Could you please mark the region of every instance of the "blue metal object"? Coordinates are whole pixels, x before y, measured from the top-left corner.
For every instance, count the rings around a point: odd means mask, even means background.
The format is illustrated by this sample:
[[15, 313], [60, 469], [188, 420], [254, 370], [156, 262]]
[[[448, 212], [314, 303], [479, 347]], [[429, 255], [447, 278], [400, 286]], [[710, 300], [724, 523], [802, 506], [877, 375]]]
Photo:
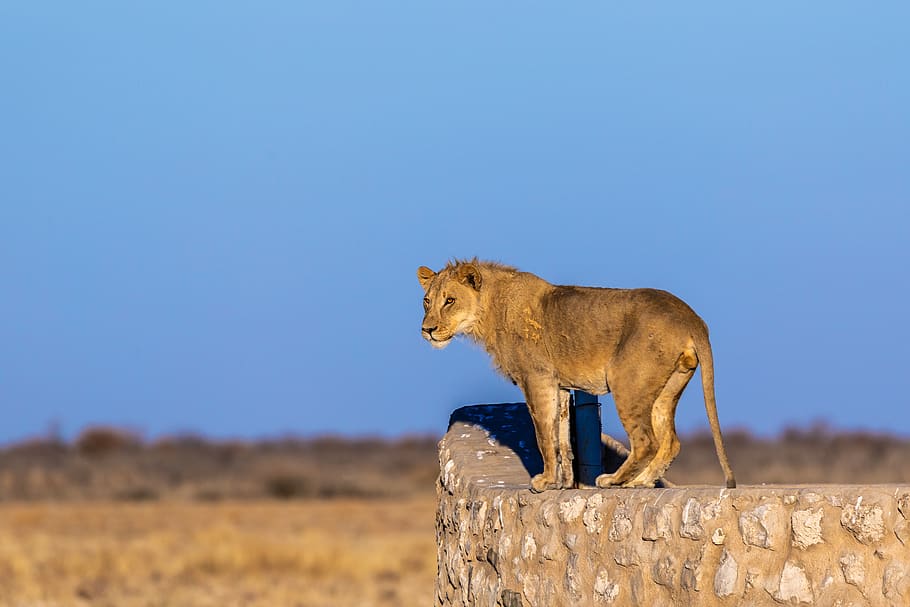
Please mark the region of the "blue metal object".
[[574, 436], [575, 458], [577, 469], [576, 479], [579, 486], [595, 486], [597, 476], [602, 473], [602, 453], [600, 405], [596, 396], [579, 390], [575, 390], [573, 412], [574, 416], [573, 432]]

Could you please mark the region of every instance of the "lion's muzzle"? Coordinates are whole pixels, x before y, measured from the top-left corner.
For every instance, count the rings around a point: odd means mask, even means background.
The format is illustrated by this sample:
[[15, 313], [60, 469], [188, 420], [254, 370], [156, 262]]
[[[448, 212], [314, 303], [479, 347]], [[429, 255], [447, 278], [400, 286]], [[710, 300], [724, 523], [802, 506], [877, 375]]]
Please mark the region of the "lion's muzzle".
[[442, 335], [438, 330], [438, 326], [422, 326], [422, 335], [434, 348], [441, 349], [448, 345], [452, 339], [453, 335]]

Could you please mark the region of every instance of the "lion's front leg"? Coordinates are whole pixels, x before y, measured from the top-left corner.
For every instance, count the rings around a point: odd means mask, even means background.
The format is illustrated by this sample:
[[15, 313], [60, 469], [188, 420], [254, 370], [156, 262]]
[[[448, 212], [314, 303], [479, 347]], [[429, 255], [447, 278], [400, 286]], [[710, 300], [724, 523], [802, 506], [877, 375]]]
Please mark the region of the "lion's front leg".
[[559, 389], [558, 394], [557, 437], [557, 481], [560, 488], [566, 489], [575, 487], [574, 468], [574, 456], [571, 439], [571, 418], [570, 409], [571, 395], [569, 391], [564, 389]]
[[534, 476], [531, 480], [531, 488], [534, 493], [561, 487], [557, 475], [557, 445], [558, 437], [557, 424], [559, 413], [558, 401], [559, 391], [555, 377], [532, 377], [524, 380], [521, 386], [526, 398], [529, 412], [532, 418], [539, 450], [543, 459], [544, 469], [542, 473]]

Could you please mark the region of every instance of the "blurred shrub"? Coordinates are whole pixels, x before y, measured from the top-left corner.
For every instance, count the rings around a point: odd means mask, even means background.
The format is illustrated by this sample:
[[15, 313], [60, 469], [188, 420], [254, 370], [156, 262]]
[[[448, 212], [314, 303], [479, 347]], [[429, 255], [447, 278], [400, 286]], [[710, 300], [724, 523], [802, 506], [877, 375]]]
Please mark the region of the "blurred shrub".
[[119, 491], [115, 496], [118, 500], [135, 502], [144, 501], [151, 501], [159, 499], [159, 492], [150, 487], [144, 486], [139, 486], [137, 487], [133, 487]]
[[[362, 477], [350, 474], [340, 477], [331, 475], [307, 476], [298, 474], [276, 473], [267, 478], [264, 485], [266, 496], [282, 499], [317, 498], [321, 499], [344, 498], [373, 498], [393, 495], [394, 491], [384, 486], [382, 477], [374, 474]], [[426, 486], [432, 486], [431, 482]]]
[[66, 454], [68, 450], [67, 444], [61, 440], [56, 438], [49, 438], [39, 437], [24, 440], [11, 446], [8, 451], [26, 457], [39, 458], [58, 457]]
[[184, 451], [196, 450], [201, 451], [210, 448], [211, 442], [206, 440], [203, 436], [193, 433], [183, 433], [163, 436], [154, 441], [150, 446], [152, 449], [163, 452]]
[[88, 427], [80, 433], [75, 442], [75, 446], [78, 452], [89, 457], [95, 457], [107, 455], [112, 453], [130, 450], [135, 450], [141, 447], [142, 443], [141, 439], [137, 433], [127, 430], [103, 426]]
[[308, 478], [297, 475], [281, 473], [277, 473], [267, 478], [264, 484], [265, 491], [268, 496], [281, 499], [288, 499], [312, 496], [314, 492], [312, 483]]

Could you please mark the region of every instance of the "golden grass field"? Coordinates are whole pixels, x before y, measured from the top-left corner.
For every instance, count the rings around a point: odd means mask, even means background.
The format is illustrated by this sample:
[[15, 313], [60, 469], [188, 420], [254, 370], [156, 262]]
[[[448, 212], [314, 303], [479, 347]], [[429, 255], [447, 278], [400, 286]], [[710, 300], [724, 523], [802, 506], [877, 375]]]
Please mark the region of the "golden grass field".
[[37, 607], [100, 605], [131, 607], [150, 606], [423, 606], [432, 604], [436, 565], [434, 522], [435, 495], [429, 493], [404, 499], [337, 499], [329, 500], [189, 502], [44, 502], [0, 504], [0, 605]]
[[[163, 607], [246, 606], [364, 607], [432, 605], [437, 564], [434, 521], [437, 462], [436, 438], [279, 440], [244, 443], [208, 441], [198, 437], [172, 437], [149, 442], [114, 428], [87, 429], [72, 445], [53, 437], [0, 446], [0, 606], [32, 607], [71, 606]], [[837, 433], [820, 427], [788, 430], [774, 439], [756, 438], [740, 430], [724, 436], [733, 467], [741, 484], [837, 482], [846, 483], [910, 482], [910, 440], [866, 433]], [[682, 452], [668, 474], [678, 484], [718, 484], [722, 478], [709, 434], [684, 437]]]

